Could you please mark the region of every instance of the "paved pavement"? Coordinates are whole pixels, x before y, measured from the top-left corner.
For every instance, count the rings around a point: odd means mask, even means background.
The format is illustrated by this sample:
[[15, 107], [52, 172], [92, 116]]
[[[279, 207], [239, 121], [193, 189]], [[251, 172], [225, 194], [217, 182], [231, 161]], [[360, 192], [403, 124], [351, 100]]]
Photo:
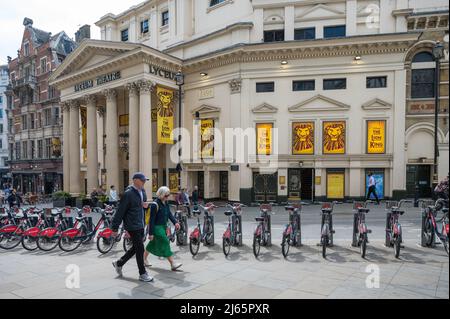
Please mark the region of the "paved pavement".
[[[351, 205], [346, 204], [335, 207], [335, 246], [329, 250], [328, 258], [324, 260], [317, 244], [320, 234], [320, 223], [319, 206], [305, 206], [302, 218], [304, 247], [292, 249], [287, 260], [282, 257], [280, 245], [282, 229], [288, 218], [283, 207], [274, 207], [273, 222], [273, 247], [262, 249], [260, 259], [256, 260], [252, 253], [251, 244], [252, 232], [256, 224], [253, 219], [259, 214], [256, 208], [246, 208], [244, 212], [244, 247], [238, 248], [233, 247], [231, 254], [227, 260], [222, 253], [220, 238], [226, 226], [226, 219], [220, 208], [216, 213], [216, 246], [210, 248], [201, 246], [198, 257], [192, 258], [188, 247], [173, 247], [176, 260], [183, 263], [182, 272], [170, 272], [167, 261], [152, 257], [153, 266], [148, 270], [155, 279], [154, 283], [142, 283], [137, 280], [137, 266], [133, 259], [124, 268], [123, 279], [116, 278], [111, 262], [119, 258], [123, 253], [121, 243], [115, 247], [112, 252], [104, 256], [99, 254], [94, 244], [86, 246], [73, 253], [65, 253], [59, 250], [48, 253], [40, 252], [28, 252], [20, 248], [10, 251], [0, 251], [0, 299], [11, 298], [38, 298], [42, 299], [77, 298], [95, 299], [100, 298], [133, 298], [146, 299], [173, 298], [188, 299], [219, 298], [223, 299], [268, 298], [296, 299], [390, 298], [398, 299], [419, 298], [449, 298], [449, 259], [441, 245], [434, 248], [423, 248], [418, 245], [420, 237], [420, 211], [411, 207], [401, 219], [404, 230], [404, 247], [400, 259], [396, 260], [393, 255], [393, 249], [384, 247], [384, 234], [385, 212], [381, 206], [373, 207], [367, 218], [367, 223], [372, 230], [366, 259], [361, 259], [358, 248], [351, 247], [352, 218]], [[79, 289], [73, 280], [79, 271]], [[192, 218], [189, 222], [191, 229], [195, 222]]]

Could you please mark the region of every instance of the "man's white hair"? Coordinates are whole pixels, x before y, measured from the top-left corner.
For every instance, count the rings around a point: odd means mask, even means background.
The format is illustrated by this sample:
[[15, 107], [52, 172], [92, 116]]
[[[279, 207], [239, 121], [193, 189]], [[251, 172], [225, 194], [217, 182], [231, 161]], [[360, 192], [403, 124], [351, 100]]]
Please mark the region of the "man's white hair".
[[157, 198], [161, 198], [160, 199], [166, 196], [166, 195], [170, 195], [171, 193], [170, 189], [168, 187], [164, 186], [160, 188], [159, 189], [156, 194]]

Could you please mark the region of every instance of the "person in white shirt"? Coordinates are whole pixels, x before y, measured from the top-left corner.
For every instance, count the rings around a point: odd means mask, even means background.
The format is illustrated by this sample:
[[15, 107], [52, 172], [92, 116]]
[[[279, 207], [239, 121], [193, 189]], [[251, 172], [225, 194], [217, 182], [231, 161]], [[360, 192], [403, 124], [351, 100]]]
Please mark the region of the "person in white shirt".
[[377, 202], [378, 205], [380, 203], [376, 190], [376, 181], [372, 173], [370, 173], [368, 174], [369, 178], [369, 186], [366, 200], [370, 200], [371, 196], [371, 194], [373, 194]]
[[108, 196], [108, 201], [109, 205], [116, 207], [117, 205], [118, 199], [118, 195], [114, 185], [112, 186], [111, 187]]

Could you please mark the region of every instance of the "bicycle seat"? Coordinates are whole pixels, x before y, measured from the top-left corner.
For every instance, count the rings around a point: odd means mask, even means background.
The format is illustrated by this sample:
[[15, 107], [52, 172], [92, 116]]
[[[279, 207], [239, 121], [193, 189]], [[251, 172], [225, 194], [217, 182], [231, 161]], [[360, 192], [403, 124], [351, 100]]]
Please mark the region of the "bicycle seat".
[[257, 217], [254, 219], [258, 222], [262, 222], [266, 219], [263, 217]]
[[16, 219], [21, 219], [25, 217], [23, 213], [18, 213], [13, 217]]
[[233, 214], [233, 212], [231, 211], [225, 211], [224, 214], [229, 217], [230, 216], [234, 215]]
[[329, 214], [331, 214], [333, 210], [331, 209], [333, 208], [323, 208], [321, 209], [322, 213]]
[[77, 222], [78, 221], [82, 221], [86, 219], [88, 217], [84, 216], [78, 216], [80, 217], [76, 217]]
[[58, 211], [54, 212], [53, 210], [51, 213], [52, 216], [55, 216], [62, 215], [62, 212]]
[[358, 207], [358, 212], [363, 213], [367, 213], [371, 210], [370, 209], [362, 207]]

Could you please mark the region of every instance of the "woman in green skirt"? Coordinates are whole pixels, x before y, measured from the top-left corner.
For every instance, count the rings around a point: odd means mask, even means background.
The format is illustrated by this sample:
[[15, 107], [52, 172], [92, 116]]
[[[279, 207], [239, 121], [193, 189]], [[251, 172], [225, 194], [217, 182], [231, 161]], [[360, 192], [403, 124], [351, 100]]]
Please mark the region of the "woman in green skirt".
[[150, 221], [148, 229], [149, 231], [149, 239], [150, 241], [147, 246], [144, 255], [145, 265], [150, 266], [147, 260], [149, 253], [159, 257], [167, 258], [171, 266], [172, 272], [177, 270], [183, 265], [174, 262], [173, 255], [168, 238], [167, 239], [166, 230], [167, 224], [169, 219], [175, 226], [178, 231], [180, 227], [170, 210], [168, 202], [170, 191], [168, 187], [161, 187], [156, 194], [157, 198], [154, 204], [151, 205]]

